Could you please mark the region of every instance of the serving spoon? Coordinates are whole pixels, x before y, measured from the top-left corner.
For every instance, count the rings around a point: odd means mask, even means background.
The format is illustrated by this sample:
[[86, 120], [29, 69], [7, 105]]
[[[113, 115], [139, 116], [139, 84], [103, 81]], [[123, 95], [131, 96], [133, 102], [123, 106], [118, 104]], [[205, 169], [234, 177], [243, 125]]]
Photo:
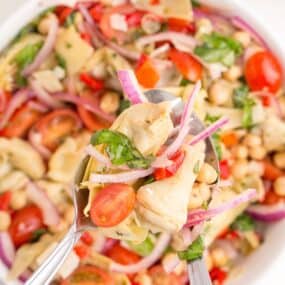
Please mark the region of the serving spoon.
[[[90, 218], [84, 215], [83, 211], [88, 201], [89, 190], [80, 188], [79, 190], [80, 183], [82, 182], [87, 165], [90, 157], [86, 156], [82, 161], [79, 166], [75, 176], [73, 190], [73, 199], [75, 211], [75, 216], [73, 224], [69, 230], [53, 251], [48, 257], [33, 274], [25, 284], [28, 285], [44, 285], [49, 284], [65, 260], [84, 231], [89, 230], [96, 229], [96, 226], [91, 222]], [[174, 122], [181, 116], [184, 106], [183, 102], [168, 92], [161, 90], [155, 89], [146, 92], [145, 94], [149, 102], [155, 103], [159, 103], [167, 101], [173, 101], [173, 106], [171, 115]], [[188, 271], [190, 283], [192, 285], [210, 285], [212, 284], [203, 258], [188, 263]], [[206, 138], [206, 162], [209, 163], [219, 174], [219, 165], [215, 149], [210, 138]], [[192, 116], [190, 134], [196, 135], [205, 129], [205, 127], [201, 120], [193, 113]]]

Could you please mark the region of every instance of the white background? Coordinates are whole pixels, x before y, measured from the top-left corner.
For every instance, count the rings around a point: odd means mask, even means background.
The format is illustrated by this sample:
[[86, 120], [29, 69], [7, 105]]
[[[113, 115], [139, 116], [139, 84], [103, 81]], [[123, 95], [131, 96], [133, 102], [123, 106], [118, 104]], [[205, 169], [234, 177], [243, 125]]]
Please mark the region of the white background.
[[[268, 27], [275, 36], [282, 42], [285, 48], [285, 32], [284, 34], [285, 26], [285, 0], [240, 0], [243, 5], [250, 9], [255, 15], [261, 19], [264, 25]], [[280, 256], [279, 260], [274, 262], [274, 268], [272, 268], [259, 285], [281, 285], [285, 284], [284, 272], [285, 270], [285, 261], [284, 256], [282, 257]], [[17, 7], [23, 3], [30, 0], [0, 0], [0, 25], [14, 11]], [[284, 245], [280, 245], [280, 247], [284, 247]], [[240, 284], [243, 285], [248, 285], [246, 284]]]

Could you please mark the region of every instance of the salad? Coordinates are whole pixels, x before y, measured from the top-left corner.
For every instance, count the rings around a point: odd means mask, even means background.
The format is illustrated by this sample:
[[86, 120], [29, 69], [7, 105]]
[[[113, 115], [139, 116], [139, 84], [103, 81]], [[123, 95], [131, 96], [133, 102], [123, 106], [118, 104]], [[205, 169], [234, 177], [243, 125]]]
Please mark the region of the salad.
[[[284, 119], [285, 105], [281, 64], [261, 36], [241, 18], [227, 16], [193, 1], [150, 1], [146, 0], [124, 1], [98, 1], [78, 2], [75, 7], [60, 6], [52, 7], [27, 24], [0, 55], [0, 259], [9, 270], [6, 279], [25, 282], [55, 247], [73, 222], [74, 214], [71, 191], [74, 175], [81, 160], [88, 154], [90, 159], [80, 188], [89, 190], [89, 200], [84, 212], [99, 230], [85, 232], [60, 270], [54, 284], [66, 285], [73, 284], [128, 284], [145, 285], [188, 284], [186, 263], [204, 255], [213, 284], [222, 285], [244, 258], [266, 242], [266, 224], [285, 218], [284, 196], [285, 172], [285, 126]], [[184, 109], [181, 118], [172, 119], [173, 101], [156, 104], [147, 101], [144, 92], [151, 89], [165, 90], [184, 101]], [[211, 137], [219, 159], [220, 174], [207, 162], [204, 139]], [[189, 134], [192, 112], [207, 125], [206, 130], [195, 136]]]

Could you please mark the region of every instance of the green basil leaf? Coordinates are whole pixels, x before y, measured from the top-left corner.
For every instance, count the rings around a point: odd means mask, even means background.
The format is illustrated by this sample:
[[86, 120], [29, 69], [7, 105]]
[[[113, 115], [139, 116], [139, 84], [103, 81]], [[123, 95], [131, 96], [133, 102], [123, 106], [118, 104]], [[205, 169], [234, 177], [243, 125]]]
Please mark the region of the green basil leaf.
[[123, 134], [116, 131], [106, 129], [97, 132], [92, 135], [91, 140], [91, 145], [98, 145], [103, 144], [107, 147], [105, 149], [111, 161], [115, 165], [121, 165], [125, 164], [132, 168], [148, 168], [150, 165], [153, 159], [152, 157], [145, 158], [135, 147], [129, 139], [128, 137]]
[[199, 236], [188, 248], [188, 249], [184, 251], [178, 252], [178, 255], [180, 259], [189, 261], [193, 261], [202, 257], [204, 249], [204, 245], [203, 240], [201, 236]]
[[227, 66], [231, 66], [234, 62], [237, 55], [238, 57], [242, 52], [242, 48], [241, 44], [237, 41], [229, 37], [224, 36], [217, 33], [213, 33], [210, 35], [205, 35], [203, 44], [195, 48], [194, 52], [200, 57], [207, 62], [219, 62]]
[[42, 46], [44, 42], [40, 42], [35, 44], [30, 44], [26, 46], [20, 51], [18, 53], [15, 57], [14, 60], [20, 70], [24, 69], [28, 64], [32, 63]]
[[154, 246], [154, 244], [151, 238], [148, 236], [142, 243], [138, 244], [136, 244], [132, 242], [128, 242], [128, 244], [133, 251], [134, 251], [141, 256], [146, 257], [144, 256], [148, 256], [153, 250]]
[[240, 215], [239, 215], [230, 227], [234, 230], [238, 230], [243, 232], [250, 231], [254, 230], [255, 228], [255, 223], [253, 219], [248, 215], [244, 213]]

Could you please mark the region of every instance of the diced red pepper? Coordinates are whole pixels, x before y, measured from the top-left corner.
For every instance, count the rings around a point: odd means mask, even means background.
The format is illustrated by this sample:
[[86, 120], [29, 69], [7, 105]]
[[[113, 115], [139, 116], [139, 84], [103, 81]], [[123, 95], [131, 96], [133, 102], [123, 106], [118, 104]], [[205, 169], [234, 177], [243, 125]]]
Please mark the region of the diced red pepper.
[[210, 276], [212, 281], [216, 283], [213, 283], [217, 285], [222, 285], [226, 279], [227, 277], [227, 272], [226, 272], [223, 270], [219, 268], [216, 267], [214, 268], [210, 271]]
[[230, 147], [234, 146], [238, 144], [238, 139], [237, 135], [233, 132], [229, 132], [231, 133], [226, 133], [221, 136], [221, 139], [223, 143], [224, 143], [226, 147]]
[[263, 162], [264, 170], [263, 178], [267, 180], [273, 181], [280, 177], [284, 175], [284, 172], [281, 170], [268, 160], [264, 160]]
[[89, 255], [90, 252], [90, 248], [85, 245], [81, 244], [79, 244], [75, 246], [74, 249], [75, 252], [80, 259], [84, 259], [85, 258]]
[[86, 33], [81, 33], [80, 35], [83, 40], [84, 40], [91, 45], [92, 45], [92, 38], [90, 34]]
[[148, 88], [154, 88], [160, 78], [160, 76], [153, 63], [151, 59], [144, 55], [143, 55], [139, 61], [135, 72], [137, 78], [139, 82], [143, 87]]
[[220, 166], [220, 177], [223, 179], [228, 179], [231, 173], [230, 174], [230, 169], [229, 165], [228, 160], [221, 160], [219, 164]]
[[81, 237], [82, 238], [80, 238], [82, 242], [83, 242], [87, 245], [91, 246], [94, 242], [94, 240], [92, 236], [89, 232], [84, 232]]
[[80, 76], [80, 80], [93, 90], [95, 91], [99, 91], [103, 89], [104, 87], [104, 81], [97, 79], [94, 78], [94, 77], [87, 73], [81, 73]]
[[73, 11], [73, 9], [69, 7], [65, 6], [60, 6], [56, 8], [55, 12], [58, 17], [59, 21], [59, 22], [62, 26], [64, 24], [66, 20], [70, 15]]
[[145, 12], [141, 11], [136, 11], [132, 13], [126, 15], [126, 21], [128, 25], [129, 28], [134, 28], [139, 27], [141, 26], [141, 22], [143, 17], [145, 14]]
[[167, 20], [168, 28], [168, 29], [172, 31], [183, 32], [187, 33], [194, 34], [196, 30], [195, 24], [192, 22], [187, 21], [182, 19], [174, 18], [170, 18]]
[[6, 192], [0, 195], [0, 210], [3, 211], [8, 211], [10, 202], [12, 197], [12, 193], [9, 191]]
[[262, 203], [262, 204], [267, 205], [274, 205], [280, 202], [284, 202], [284, 198], [276, 194], [273, 190], [269, 190], [265, 195], [263, 200]]
[[160, 0], [150, 0], [150, 4], [153, 5], [159, 5], [160, 4]]
[[225, 229], [218, 237], [220, 239], [224, 239], [235, 240], [240, 238], [239, 233], [237, 231], [229, 229], [229, 228]]
[[268, 95], [266, 95], [262, 97], [262, 103], [264, 107], [267, 107], [271, 106], [271, 101], [272, 103], [271, 97]]
[[89, 8], [89, 12], [94, 20], [98, 22], [101, 20], [104, 8], [103, 4], [99, 3], [96, 3], [90, 10]]
[[165, 168], [159, 168], [155, 169], [154, 174], [155, 179], [157, 180], [161, 180], [172, 176], [175, 174], [182, 164], [184, 160], [185, 156], [185, 152], [183, 151], [179, 151], [175, 153], [170, 159], [173, 163], [169, 166]]

